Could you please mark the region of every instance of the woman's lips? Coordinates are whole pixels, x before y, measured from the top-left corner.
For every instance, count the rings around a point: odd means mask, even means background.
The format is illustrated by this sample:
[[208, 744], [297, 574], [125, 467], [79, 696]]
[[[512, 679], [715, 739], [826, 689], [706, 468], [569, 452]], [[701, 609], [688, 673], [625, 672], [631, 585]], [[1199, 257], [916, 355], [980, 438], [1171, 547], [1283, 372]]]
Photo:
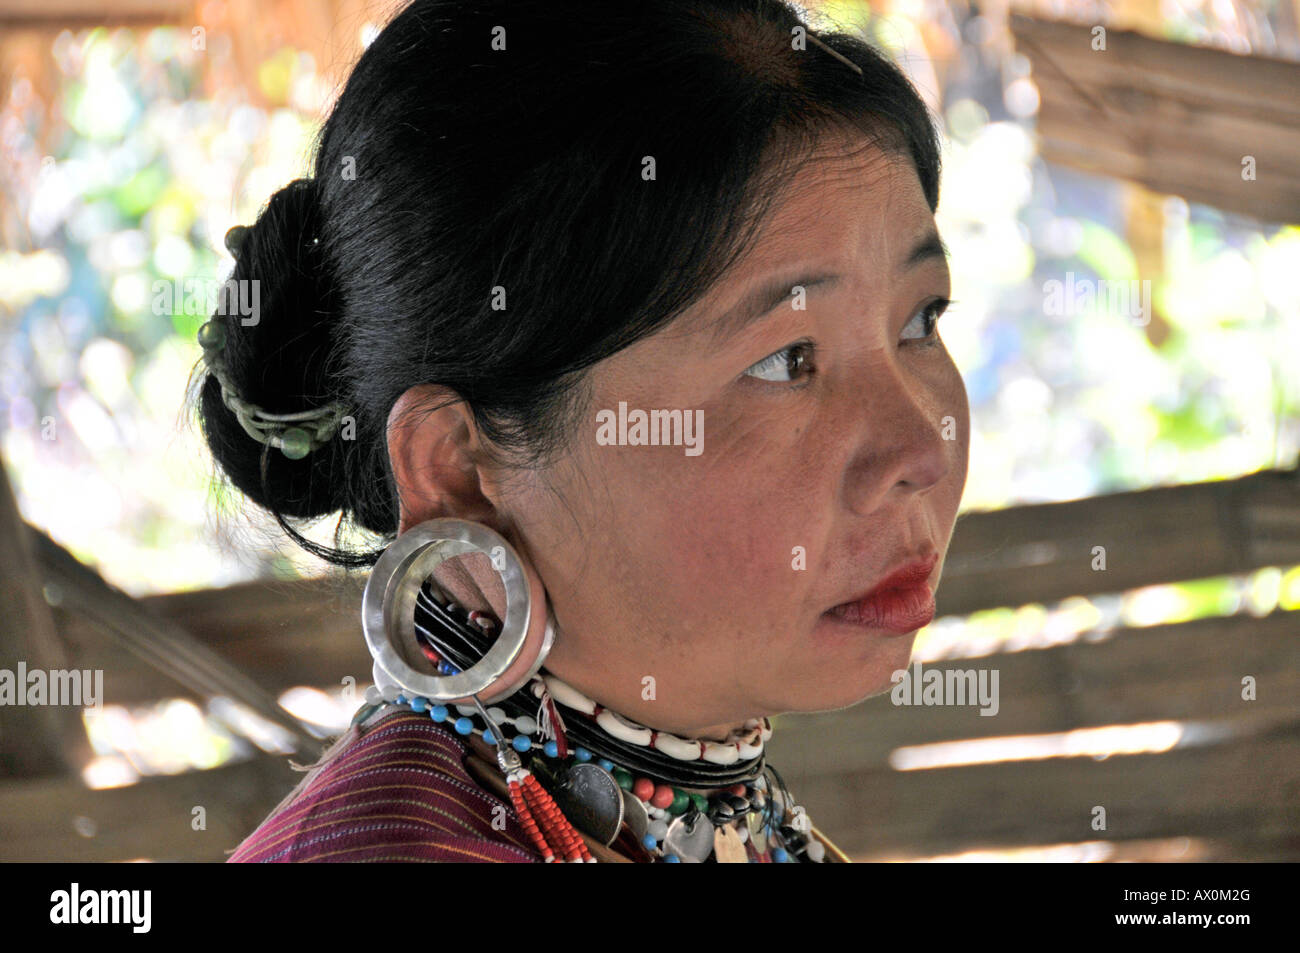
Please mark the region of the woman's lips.
[[935, 602], [933, 594], [925, 582], [905, 587], [883, 589], [864, 599], [834, 607], [827, 614], [847, 623], [873, 629], [884, 629], [902, 634], [912, 632], [928, 624], [933, 619], [935, 612]]
[[858, 599], [838, 605], [828, 611], [827, 615], [842, 622], [871, 629], [882, 629], [898, 633], [910, 633], [930, 623], [935, 615], [935, 599], [928, 580], [938, 560], [938, 554], [933, 552], [930, 556], [911, 562], [892, 573], [872, 590]]

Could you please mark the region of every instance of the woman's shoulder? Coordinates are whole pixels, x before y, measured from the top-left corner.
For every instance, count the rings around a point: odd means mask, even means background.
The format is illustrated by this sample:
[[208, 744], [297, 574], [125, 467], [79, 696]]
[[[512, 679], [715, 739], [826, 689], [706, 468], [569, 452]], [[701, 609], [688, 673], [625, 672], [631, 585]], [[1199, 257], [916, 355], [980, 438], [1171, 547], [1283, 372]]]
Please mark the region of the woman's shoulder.
[[465, 766], [467, 747], [454, 733], [409, 709], [392, 708], [372, 717], [312, 772], [289, 798], [282, 802], [234, 852], [228, 862], [383, 861], [447, 862], [540, 862], [510, 805], [477, 782]]

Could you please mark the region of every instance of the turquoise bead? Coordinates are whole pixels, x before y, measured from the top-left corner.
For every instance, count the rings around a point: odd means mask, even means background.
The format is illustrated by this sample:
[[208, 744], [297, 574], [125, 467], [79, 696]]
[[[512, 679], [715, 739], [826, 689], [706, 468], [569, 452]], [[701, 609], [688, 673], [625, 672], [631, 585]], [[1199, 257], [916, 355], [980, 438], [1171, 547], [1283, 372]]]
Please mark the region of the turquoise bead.
[[236, 257], [250, 230], [248, 226], [238, 225], [232, 227], [225, 233], [224, 240], [225, 246], [232, 257]]
[[485, 730], [482, 737], [485, 742], [490, 745], [496, 745], [495, 737], [491, 730]]
[[298, 460], [304, 458], [311, 450], [311, 436], [301, 428], [292, 427], [285, 430], [281, 436], [280, 449], [285, 456], [291, 459]]
[[473, 728], [471, 719], [467, 717], [461, 717], [456, 720], [454, 727], [459, 734], [468, 735], [472, 732]]
[[664, 863], [680, 863], [680, 859], [677, 855], [673, 854], [667, 854], [664, 858]]
[[219, 349], [223, 347], [225, 342], [225, 328], [216, 321], [209, 320], [200, 327], [198, 334], [198, 342], [203, 349]]
[[543, 751], [547, 757], [554, 758], [558, 758], [558, 743], [552, 740], [545, 743], [543, 747]]
[[514, 749], [520, 753], [524, 753], [530, 750], [532, 743], [529, 737], [521, 734], [514, 737], [511, 742]]
[[615, 767], [613, 762], [603, 758], [598, 760], [598, 765], [605, 770], [612, 773]]
[[642, 843], [647, 849], [652, 851], [657, 848], [658, 843], [653, 836], [647, 834], [643, 836]]
[[787, 851], [784, 848], [778, 847], [772, 851], [772, 858], [773, 862], [780, 863], [788, 862], [789, 858]]
[[574, 748], [574, 756], [577, 761], [583, 763], [589, 762], [592, 758], [592, 753], [582, 747]]
[[423, 697], [414, 697], [409, 702], [411, 709], [417, 712], [421, 712], [425, 711], [429, 701]]
[[430, 714], [433, 721], [441, 723], [447, 720], [449, 714], [446, 705], [436, 704], [430, 708]]

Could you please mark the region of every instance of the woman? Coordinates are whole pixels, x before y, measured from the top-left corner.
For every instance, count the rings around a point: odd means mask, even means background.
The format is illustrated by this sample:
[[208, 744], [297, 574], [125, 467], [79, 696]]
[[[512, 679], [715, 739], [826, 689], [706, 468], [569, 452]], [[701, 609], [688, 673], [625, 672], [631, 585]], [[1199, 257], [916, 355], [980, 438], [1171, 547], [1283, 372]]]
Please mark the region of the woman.
[[[232, 860], [814, 861], [846, 859], [813, 825], [762, 753], [773, 713], [841, 709], [887, 689], [929, 618], [968, 465], [968, 407], [963, 383], [935, 330], [950, 293], [945, 251], [935, 229], [939, 168], [935, 130], [922, 102], [899, 71], [857, 38], [808, 32], [794, 11], [778, 0], [415, 2], [378, 36], [358, 63], [320, 136], [313, 177], [282, 189], [251, 228], [232, 230], [236, 284], [258, 282], [257, 313], [223, 307], [200, 335], [208, 365], [198, 404], [209, 447], [232, 482], [312, 552], [343, 566], [372, 566], [365, 631], [378, 682], [349, 732], [234, 855]], [[494, 638], [518, 646], [510, 671], [474, 696], [422, 695], [410, 686], [478, 670]], [[371, 551], [324, 547], [300, 537], [287, 520], [335, 513], [394, 544]], [[412, 552], [462, 531], [477, 542], [427, 576], [392, 569]], [[510, 573], [528, 620], [511, 623], [501, 581]]]

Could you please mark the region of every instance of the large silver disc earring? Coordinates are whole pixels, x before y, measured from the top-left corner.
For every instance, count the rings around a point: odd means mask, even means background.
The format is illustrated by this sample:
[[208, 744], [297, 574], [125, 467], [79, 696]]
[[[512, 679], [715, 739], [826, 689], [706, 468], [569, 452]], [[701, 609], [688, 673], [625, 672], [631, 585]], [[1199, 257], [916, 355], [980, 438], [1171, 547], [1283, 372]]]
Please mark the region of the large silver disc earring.
[[[442, 703], [489, 703], [507, 697], [522, 687], [541, 667], [554, 641], [554, 623], [541, 579], [504, 537], [483, 524], [454, 518], [439, 518], [422, 523], [402, 534], [385, 550], [371, 573], [362, 598], [362, 622], [367, 646], [374, 660], [374, 678], [381, 695], [390, 702], [400, 693]], [[414, 611], [419, 590], [433, 571], [448, 559], [478, 552], [487, 556], [503, 585], [507, 604], [496, 641], [481, 660], [457, 674], [443, 676], [428, 674], [411, 663], [423, 660], [418, 651]]]

